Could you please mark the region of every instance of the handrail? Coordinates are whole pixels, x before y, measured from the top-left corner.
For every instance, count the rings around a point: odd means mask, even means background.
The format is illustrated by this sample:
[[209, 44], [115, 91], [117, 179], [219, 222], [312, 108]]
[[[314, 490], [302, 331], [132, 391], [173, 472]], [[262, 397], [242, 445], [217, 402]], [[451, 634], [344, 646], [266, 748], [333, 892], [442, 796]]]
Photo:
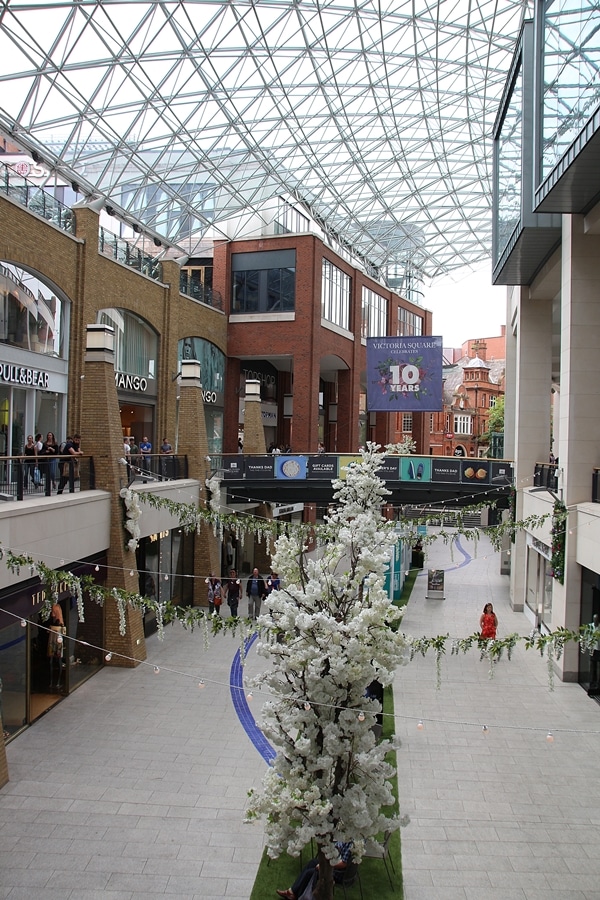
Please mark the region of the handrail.
[[100, 253], [126, 265], [157, 281], [162, 281], [162, 268], [158, 259], [145, 253], [138, 247], [101, 226], [98, 233], [98, 248]]
[[53, 456], [49, 455], [27, 456], [22, 454], [17, 456], [0, 456], [0, 500], [15, 500], [20, 501], [42, 495], [51, 496], [53, 492], [60, 493], [67, 492], [71, 493], [95, 489], [95, 475], [94, 458], [90, 455], [74, 456], [70, 454]]
[[0, 191], [16, 202], [65, 231], [71, 233], [73, 232], [74, 217], [71, 209], [60, 201], [55, 198], [53, 194], [20, 175], [4, 163], [0, 162]]

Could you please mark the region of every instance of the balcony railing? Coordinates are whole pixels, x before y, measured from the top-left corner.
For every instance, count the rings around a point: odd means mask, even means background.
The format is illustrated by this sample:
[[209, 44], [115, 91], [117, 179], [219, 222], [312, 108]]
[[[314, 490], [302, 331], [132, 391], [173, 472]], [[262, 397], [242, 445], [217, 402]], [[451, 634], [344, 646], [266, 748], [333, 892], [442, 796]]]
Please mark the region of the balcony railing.
[[13, 500], [21, 501], [41, 496], [51, 496], [54, 492], [71, 493], [95, 489], [95, 473], [93, 456], [74, 457], [69, 455], [65, 456], [49, 457], [44, 456], [34, 457], [12, 456], [0, 457], [0, 500], [8, 501]]
[[72, 233], [74, 217], [71, 209], [55, 198], [53, 194], [35, 184], [23, 176], [19, 175], [10, 167], [0, 162], [0, 191], [11, 199], [65, 231]]
[[544, 487], [554, 491], [558, 491], [558, 465], [549, 463], [535, 463], [534, 474], [533, 487]]
[[223, 310], [223, 302], [222, 295], [217, 291], [205, 286], [200, 282], [189, 280], [185, 271], [182, 271], [180, 278], [180, 293], [184, 294], [199, 302], [203, 303], [219, 310]]
[[100, 226], [98, 238], [98, 245], [100, 253], [128, 266], [157, 281], [162, 280], [162, 268], [159, 260], [145, 253], [138, 247]]
[[148, 483], [154, 481], [167, 481], [184, 479], [188, 478], [188, 460], [186, 455], [166, 454], [133, 454], [126, 460], [129, 483]]

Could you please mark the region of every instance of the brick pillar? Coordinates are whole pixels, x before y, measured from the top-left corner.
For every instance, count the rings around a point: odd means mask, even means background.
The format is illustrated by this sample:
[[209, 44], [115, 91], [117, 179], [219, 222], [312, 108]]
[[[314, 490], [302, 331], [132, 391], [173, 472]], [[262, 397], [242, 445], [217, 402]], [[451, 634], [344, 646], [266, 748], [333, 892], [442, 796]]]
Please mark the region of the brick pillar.
[[260, 382], [252, 380], [246, 380], [246, 388], [244, 422], [244, 454], [266, 454], [266, 447], [264, 429], [261, 412], [260, 389]]
[[[119, 461], [123, 455], [123, 438], [114, 372], [113, 350], [90, 349], [91, 334], [106, 334], [105, 326], [88, 326], [88, 347], [85, 357], [82, 412], [82, 449], [90, 448], [94, 458], [96, 488], [111, 493], [111, 515], [110, 544], [107, 555], [107, 588], [115, 587], [133, 593], [139, 592], [139, 586], [135, 553], [127, 548], [128, 532], [124, 529], [125, 512], [120, 490], [127, 482], [126, 469]], [[115, 600], [106, 599], [104, 606], [105, 626], [105, 646], [114, 653], [110, 664], [125, 667], [133, 667], [146, 658], [146, 651], [141, 611], [127, 606], [126, 611], [126, 635], [119, 634], [119, 615]], [[126, 660], [116, 654], [122, 654]]]
[[[179, 453], [187, 456], [189, 477], [198, 480], [201, 485], [202, 506], [207, 502], [208, 495], [204, 480], [211, 475], [211, 463], [208, 457], [208, 443], [199, 364], [182, 362], [181, 372], [179, 416], [183, 427], [180, 428]], [[220, 574], [220, 549], [218, 540], [215, 536], [212, 527], [203, 524], [199, 533], [196, 537], [194, 551], [194, 575], [193, 606], [207, 605], [207, 591], [204, 578], [211, 573]]]

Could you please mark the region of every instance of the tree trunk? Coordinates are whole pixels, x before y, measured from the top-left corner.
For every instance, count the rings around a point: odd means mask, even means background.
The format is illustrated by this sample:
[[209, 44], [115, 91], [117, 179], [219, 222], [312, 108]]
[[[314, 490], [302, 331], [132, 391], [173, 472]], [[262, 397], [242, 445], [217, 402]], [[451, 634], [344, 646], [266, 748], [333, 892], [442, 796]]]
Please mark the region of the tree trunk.
[[319, 876], [313, 896], [314, 900], [333, 900], [334, 894], [333, 869], [329, 860], [319, 848], [318, 854]]

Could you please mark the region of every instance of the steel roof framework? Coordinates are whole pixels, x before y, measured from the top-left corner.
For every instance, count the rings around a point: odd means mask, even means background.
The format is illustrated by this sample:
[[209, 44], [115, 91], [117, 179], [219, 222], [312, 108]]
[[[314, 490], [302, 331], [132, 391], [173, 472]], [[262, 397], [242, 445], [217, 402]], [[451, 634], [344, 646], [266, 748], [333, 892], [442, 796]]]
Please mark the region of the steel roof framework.
[[231, 0], [184, 0], [177, 2], [102, 0], [6, 0], [0, 3], [0, 129], [17, 144], [38, 151], [54, 168], [72, 174], [191, 255], [221, 222], [239, 217], [241, 238], [248, 210], [260, 211], [266, 201], [282, 195], [306, 203], [327, 226], [378, 266], [403, 262], [431, 277], [489, 258], [491, 242], [491, 132], [527, 0]]

